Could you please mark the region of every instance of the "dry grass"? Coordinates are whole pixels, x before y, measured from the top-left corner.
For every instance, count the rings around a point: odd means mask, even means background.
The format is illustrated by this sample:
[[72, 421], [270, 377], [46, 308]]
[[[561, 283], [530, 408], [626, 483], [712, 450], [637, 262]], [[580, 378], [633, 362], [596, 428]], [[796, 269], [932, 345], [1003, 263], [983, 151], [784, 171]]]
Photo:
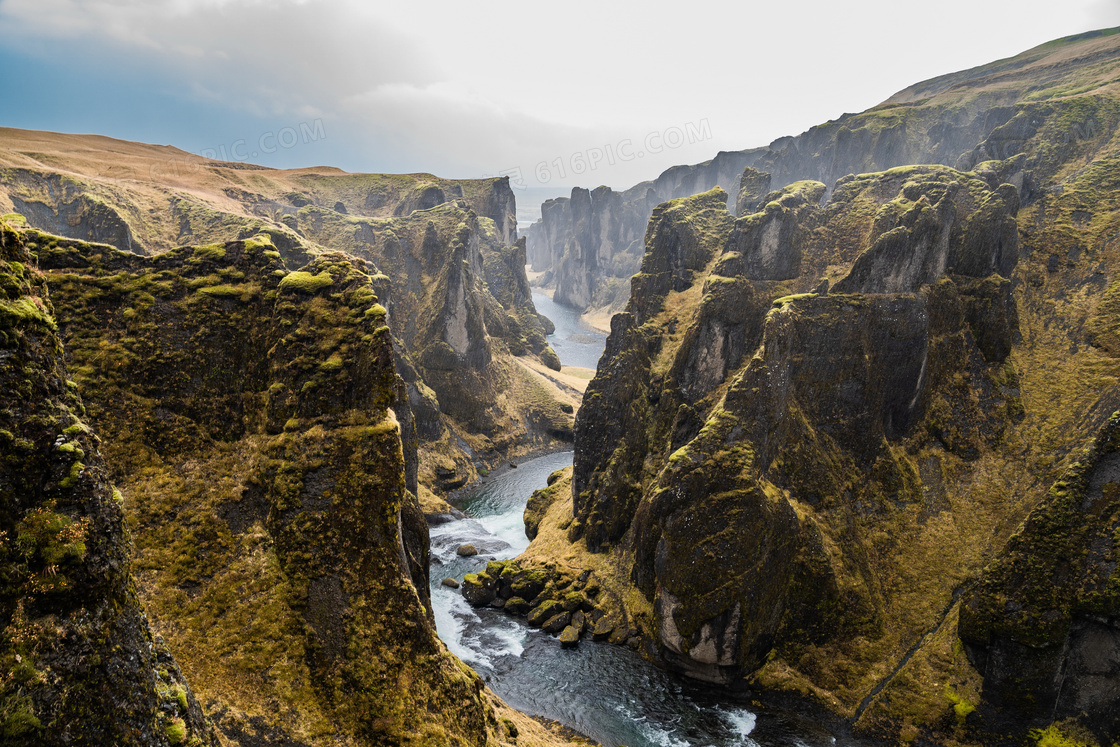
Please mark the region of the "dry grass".
[[582, 402], [582, 393], [588, 382], [547, 368], [536, 359], [525, 357], [514, 358], [520, 366], [525, 392], [519, 392], [527, 395], [524, 399], [530, 404], [534, 404], [551, 409], [563, 404], [569, 404], [576, 410]]
[[527, 356], [520, 356], [516, 360], [533, 373], [549, 382], [555, 390], [555, 396], [562, 402], [566, 402], [578, 408], [582, 400], [582, 396], [595, 373], [592, 369], [570, 366], [564, 367], [558, 372], [543, 365], [538, 359]]

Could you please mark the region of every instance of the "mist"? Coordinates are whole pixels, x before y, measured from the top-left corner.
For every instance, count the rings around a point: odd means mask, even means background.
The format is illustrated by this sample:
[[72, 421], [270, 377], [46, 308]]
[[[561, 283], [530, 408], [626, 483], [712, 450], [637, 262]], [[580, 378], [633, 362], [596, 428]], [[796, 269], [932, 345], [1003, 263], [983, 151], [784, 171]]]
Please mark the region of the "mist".
[[[9, 32], [0, 44], [0, 58], [11, 72], [0, 85], [4, 98], [27, 103], [7, 113], [8, 126], [87, 132], [93, 122], [103, 134], [170, 143], [192, 152], [280, 167], [330, 164], [349, 171], [429, 172], [453, 178], [507, 175], [516, 187], [562, 193], [574, 185], [625, 188], [677, 164], [705, 161], [720, 151], [761, 146], [829, 119], [874, 105], [915, 81], [1011, 55], [1061, 35], [1120, 22], [1115, 2], [1019, 2], [1012, 17], [999, 5], [956, 1], [908, 12], [882, 0], [853, 3], [803, 3], [794, 14], [782, 4], [715, 2], [686, 15], [667, 2], [603, 6], [581, 0], [544, 7], [498, 0], [485, 8], [442, 0], [424, 4], [372, 8], [355, 0], [185, 0], [98, 2], [71, 0], [1, 0], [0, 20]], [[60, 89], [85, 102], [77, 111], [58, 103]], [[317, 136], [292, 138], [289, 131]]]

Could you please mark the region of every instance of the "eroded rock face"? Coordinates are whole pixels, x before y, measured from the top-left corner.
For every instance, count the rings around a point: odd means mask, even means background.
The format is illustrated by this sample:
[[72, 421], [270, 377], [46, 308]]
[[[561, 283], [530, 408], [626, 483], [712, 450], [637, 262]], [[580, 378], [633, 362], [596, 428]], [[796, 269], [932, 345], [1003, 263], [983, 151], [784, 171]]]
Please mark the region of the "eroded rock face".
[[768, 173], [759, 171], [747, 165], [744, 169], [740, 179], [739, 189], [737, 194], [735, 214], [740, 216], [753, 214], [768, 201], [766, 197], [771, 191], [771, 177]]
[[367, 264], [351, 257], [329, 253], [296, 271], [288, 271], [275, 247], [265, 239], [179, 249], [151, 259], [29, 232], [48, 283], [56, 294], [59, 323], [79, 387], [89, 395], [90, 416], [105, 433], [105, 450], [121, 463], [116, 476], [133, 518], [142, 600], [226, 738], [325, 744], [342, 734], [357, 744], [429, 744], [455, 740], [474, 745], [486, 744], [495, 719], [477, 678], [449, 655], [436, 638], [428, 597], [428, 535], [416, 496], [416, 458], [408, 391], [395, 372], [393, 340]]
[[542, 206], [541, 220], [533, 224], [528, 233], [528, 260], [536, 271], [550, 270], [555, 287], [554, 300], [581, 310], [593, 305], [603, 305], [626, 300], [614, 298], [625, 291], [624, 282], [639, 269], [644, 249], [643, 239], [651, 213], [658, 204], [666, 200], [707, 191], [716, 186], [733, 195], [738, 194], [743, 170], [757, 155], [758, 151], [722, 152], [706, 163], [669, 169], [652, 182], [644, 182], [621, 193], [602, 186], [592, 191], [574, 188], [570, 197], [546, 201]]
[[62, 745], [66, 744], [160, 746], [192, 741], [216, 747], [217, 743], [193, 693], [160, 638], [154, 639], [137, 596], [120, 494], [114, 487], [77, 389], [69, 380], [50, 296], [21, 235], [0, 220], [0, 514], [0, 669], [6, 674], [0, 684], [0, 740], [7, 744]]
[[[507, 246], [497, 223], [474, 213], [462, 199], [387, 221], [361, 218], [343, 218], [317, 207], [304, 207], [297, 214], [299, 231], [323, 244], [345, 244], [349, 253], [372, 262], [379, 271], [375, 281], [399, 345], [398, 363], [415, 407], [421, 439], [429, 444], [447, 436], [449, 426], [489, 438], [500, 451], [535, 438], [548, 442], [548, 432], [526, 433], [526, 425], [496, 404], [510, 397], [513, 362], [510, 355], [533, 355], [548, 363], [553, 358], [525, 276], [523, 242]], [[441, 421], [440, 413], [451, 422]]]
[[970, 657], [984, 677], [985, 700], [995, 708], [987, 717], [1033, 722], [1043, 725], [1051, 719], [1079, 717], [1106, 739], [1120, 732], [1120, 697], [1116, 685], [1120, 671], [1120, 577], [1115, 532], [1120, 520], [1120, 414], [1114, 414], [1090, 447], [1050, 490], [1047, 500], [1034, 511], [964, 599], [960, 612], [959, 630]]
[[28, 182], [39, 182], [46, 195], [15, 194], [11, 195], [14, 208], [35, 226], [45, 231], [82, 240], [113, 245], [124, 251], [139, 251], [127, 220], [112, 206], [85, 193], [79, 184], [65, 180], [55, 173], [45, 177], [27, 170], [20, 170], [11, 175], [14, 180]]
[[759, 210], [741, 218], [736, 224], [725, 253], [733, 255], [722, 258], [722, 262], [727, 274], [734, 276], [741, 275], [751, 280], [786, 280], [798, 277], [801, 273], [801, 247], [815, 226], [819, 203], [825, 192], [825, 186], [817, 181], [796, 184], [768, 195], [759, 201]]
[[[200, 245], [265, 235], [290, 268], [299, 268], [327, 250], [353, 254], [373, 264], [373, 282], [397, 340], [395, 353], [413, 411], [421, 448], [439, 452], [435, 461], [471, 480], [475, 461], [499, 460], [515, 450], [548, 446], [560, 432], [570, 441], [571, 419], [552, 412], [559, 406], [546, 400], [520, 401], [524, 376], [513, 356], [535, 356], [548, 365], [559, 365], [545, 338], [545, 324], [536, 314], [524, 269], [524, 248], [517, 249], [515, 201], [508, 179], [448, 180], [425, 174], [402, 175], [348, 174], [329, 169], [285, 171], [215, 162], [185, 154], [182, 163], [169, 163], [162, 149], [107, 140], [8, 130], [0, 149], [0, 163], [21, 163], [0, 173], [0, 213], [22, 209], [33, 227], [79, 240], [103, 242], [137, 254], [152, 255], [185, 245]], [[18, 155], [22, 143], [53, 152], [51, 164], [26, 165], [29, 159]], [[426, 465], [419, 473], [429, 489], [446, 489]], [[246, 182], [246, 171], [261, 177]]]
[[[598, 375], [585, 394], [584, 404], [578, 416], [573, 494], [578, 517], [594, 511], [603, 530], [590, 530], [587, 539], [590, 547], [599, 547], [618, 538], [627, 529], [639, 496], [634, 476], [641, 474], [646, 445], [642, 437], [650, 403], [645, 391], [653, 351], [644, 343], [643, 325], [650, 321], [668, 293], [689, 288], [714, 255], [719, 236], [725, 236], [734, 220], [726, 210], [726, 194], [717, 188], [708, 193], [659, 206], [646, 237], [662, 251], [647, 253], [642, 272], [634, 280], [634, 300], [625, 312], [614, 316], [604, 355], [611, 373]], [[613, 451], [616, 455], [608, 467], [598, 459]], [[610, 375], [610, 386], [595, 386]], [[595, 475], [596, 465], [607, 467]]]
[[[595, 305], [623, 304], [618, 287], [626, 265], [613, 266], [603, 262], [628, 244], [635, 260], [629, 264], [630, 274], [637, 270], [643, 226], [657, 203], [719, 186], [736, 198], [738, 216], [755, 213], [767, 191], [805, 180], [819, 181], [829, 187], [847, 176], [915, 164], [940, 164], [966, 171], [981, 167], [986, 162], [1014, 159], [1032, 146], [1046, 121], [1063, 118], [1065, 125], [1058, 142], [1092, 141], [1107, 133], [1111, 116], [1085, 111], [1084, 102], [1056, 97], [1038, 101], [1038, 88], [1084, 85], [1092, 76], [1081, 78], [1092, 65], [1110, 66], [1115, 60], [1115, 45], [1097, 34], [1067, 41], [1079, 51], [1067, 54], [1064, 45], [1027, 51], [1015, 58], [922, 82], [863, 112], [846, 114], [796, 136], [780, 137], [763, 148], [720, 154], [709, 163], [671, 168], [651, 183], [643, 183], [617, 194], [622, 203], [605, 210], [590, 238], [579, 232], [580, 221], [572, 219], [576, 198], [552, 201], [529, 231], [529, 258], [536, 271], [551, 270], [557, 283], [556, 300], [582, 310], [589, 296]], [[1014, 186], [1024, 202], [1039, 197], [1038, 178], [1019, 168], [1001, 180]], [[562, 278], [578, 292], [560, 291]], [[626, 238], [598, 243], [597, 235]]]
[[[983, 278], [993, 273], [1006, 277], [1010, 275], [1018, 258], [1018, 236], [1016, 220], [1019, 204], [1018, 191], [1009, 183], [992, 190], [974, 178], [963, 182], [953, 178], [949, 172], [941, 172], [926, 179], [911, 179], [903, 182], [896, 198], [880, 208], [871, 227], [870, 244], [857, 258], [849, 274], [832, 286], [836, 292], [891, 293], [914, 291], [948, 273]], [[860, 192], [868, 188], [865, 180], [853, 178], [837, 182], [835, 202], [848, 202], [867, 198]], [[901, 179], [875, 180], [873, 190], [893, 189]]]
[[[606, 352], [578, 417], [573, 490], [575, 518], [568, 535], [599, 552], [617, 546], [634, 559], [630, 577], [655, 607], [657, 648], [667, 664], [701, 680], [727, 683], [759, 668], [775, 651], [792, 653], [847, 640], [889, 638], [885, 624], [901, 600], [883, 586], [907, 562], [905, 549], [883, 558], [872, 537], [887, 531], [923, 532], [909, 507], [924, 500], [914, 455], [929, 449], [935, 464], [964, 464], [999, 441], [1005, 409], [1015, 396], [996, 389], [1018, 325], [1009, 283], [998, 274], [1013, 269], [1018, 244], [991, 239], [1014, 229], [1015, 191], [945, 167], [914, 167], [858, 177], [841, 186], [823, 207], [824, 184], [805, 181], [771, 194], [756, 214], [732, 218], [721, 190], [658, 206], [647, 233], [647, 251], [626, 312], [615, 316]], [[831, 281], [840, 293], [817, 293]]]

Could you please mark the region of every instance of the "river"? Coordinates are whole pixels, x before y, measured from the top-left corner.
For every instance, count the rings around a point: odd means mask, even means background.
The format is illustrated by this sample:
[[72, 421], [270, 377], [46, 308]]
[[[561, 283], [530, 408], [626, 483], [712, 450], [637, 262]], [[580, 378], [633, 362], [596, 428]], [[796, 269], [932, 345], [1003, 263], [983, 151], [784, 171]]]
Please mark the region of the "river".
[[[488, 560], [514, 558], [528, 546], [521, 514], [532, 491], [545, 485], [549, 473], [572, 464], [572, 451], [531, 459], [465, 492], [454, 503], [470, 517], [431, 526], [431, 591], [438, 632], [451, 651], [475, 669], [498, 695], [517, 710], [561, 722], [608, 747], [827, 747], [860, 744], [795, 714], [752, 706], [745, 697], [708, 687], [662, 671], [626, 647], [585, 640], [575, 650], [562, 649], [556, 639], [499, 610], [470, 607], [457, 590], [440, 585], [445, 577], [461, 580], [465, 574], [483, 570]], [[577, 313], [551, 302], [541, 303], [534, 294], [538, 309], [556, 323], [557, 333], [549, 339], [564, 364], [595, 367], [603, 346], [603, 336], [592, 337]], [[474, 543], [480, 555], [462, 559], [455, 551], [464, 543]]]
[[605, 345], [606, 335], [583, 321], [578, 311], [556, 303], [552, 297], [534, 289], [532, 297], [537, 311], [551, 320], [556, 328], [556, 332], [547, 338], [564, 366], [575, 366], [596, 369]]

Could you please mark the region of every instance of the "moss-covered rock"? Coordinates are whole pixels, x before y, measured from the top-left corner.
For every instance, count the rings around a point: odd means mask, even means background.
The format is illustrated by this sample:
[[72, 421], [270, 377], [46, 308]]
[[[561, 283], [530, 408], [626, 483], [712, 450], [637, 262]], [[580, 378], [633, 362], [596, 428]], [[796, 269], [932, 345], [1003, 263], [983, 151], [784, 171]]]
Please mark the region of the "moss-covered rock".
[[736, 200], [736, 206], [735, 215], [740, 216], [748, 215], [757, 212], [759, 208], [767, 202], [766, 196], [771, 192], [771, 178], [769, 174], [747, 166], [743, 171], [740, 180]]
[[154, 639], [137, 595], [121, 498], [98, 448], [101, 444], [67, 371], [50, 295], [22, 236], [0, 220], [0, 569], [0, 721], [0, 744], [165, 745], [183, 743], [218, 745], [194, 695], [160, 639]]
[[[1014, 221], [1015, 204], [978, 175], [940, 167], [912, 167], [848, 178], [821, 207], [822, 184], [800, 184], [774, 194], [759, 213], [734, 220], [705, 195], [668, 204], [654, 212], [645, 259], [626, 311], [614, 317], [603, 364], [588, 389], [578, 418], [570, 538], [595, 552], [609, 552], [653, 608], [654, 624], [640, 634], [615, 620], [597, 621], [598, 635], [652, 647], [666, 664], [698, 679], [727, 684], [749, 675], [756, 685], [811, 692], [854, 720], [864, 716], [866, 694], [879, 684], [879, 657], [900, 657], [946, 615], [954, 587], [976, 571], [989, 535], [977, 526], [957, 539], [965, 549], [940, 568], [946, 482], [976, 479], [1021, 413], [1015, 368], [1008, 360], [1018, 336], [1017, 308], [1002, 250], [985, 254], [984, 277], [953, 264], [954, 250], [987, 225], [993, 237]], [[749, 259], [762, 250], [743, 227], [772, 220], [790, 238], [778, 248], [800, 254], [782, 273], [755, 272]], [[901, 226], [908, 233], [889, 253], [875, 247]], [[978, 512], [1001, 511], [999, 498], [968, 499]]]
[[574, 648], [579, 645], [580, 635], [579, 631], [575, 626], [569, 625], [562, 630], [558, 637], [561, 644], [564, 648]]
[[486, 573], [466, 574], [463, 579], [462, 588], [463, 597], [474, 606], [484, 606], [492, 602], [497, 596], [497, 579]]
[[[755, 161], [764, 148], [745, 151], [722, 152], [706, 163], [671, 168], [651, 182], [644, 182], [620, 193], [604, 186], [590, 191], [575, 187], [569, 197], [549, 200], [542, 205], [540, 219], [529, 228], [527, 250], [528, 260], [536, 271], [548, 270], [547, 279], [556, 286], [554, 297], [556, 301], [584, 311], [590, 306], [607, 308], [613, 312], [625, 306], [629, 279], [640, 268], [645, 242], [644, 238], [651, 214], [658, 205], [668, 200], [686, 197], [718, 187], [725, 193], [723, 206], [727, 207], [727, 195], [737, 195], [741, 189], [744, 168]], [[768, 180], [762, 190], [763, 196], [770, 189]]]
[[[0, 169], [0, 204], [24, 210], [30, 226], [78, 240], [103, 242], [128, 252], [154, 256], [191, 243], [220, 249], [230, 239], [249, 240], [261, 234], [272, 244], [267, 250], [290, 269], [280, 290], [307, 298], [332, 294], [332, 277], [303, 268], [315, 257], [332, 250], [364, 258], [385, 319], [399, 342], [394, 354], [414, 409], [418, 439], [427, 455], [443, 453], [458, 465], [466, 481], [475, 478], [473, 463], [488, 464], [556, 441], [550, 429], [521, 416], [527, 402], [521, 401], [514, 355], [542, 356], [547, 363], [557, 362], [534, 307], [525, 272], [525, 245], [517, 242], [514, 197], [508, 179], [446, 180], [425, 174], [401, 175], [345, 174], [328, 169], [281, 171], [190, 157], [173, 163], [157, 148], [108, 140], [11, 131], [0, 149], [6, 155], [25, 137], [43, 147], [43, 139], [53, 140], [51, 162]], [[197, 289], [201, 297], [250, 300], [248, 287], [217, 276]], [[431, 490], [446, 491], [426, 468], [418, 472]]]
[[[300, 270], [295, 284], [273, 245], [264, 238], [209, 247], [179, 249], [151, 258], [30, 233], [38, 245], [38, 261], [57, 300], [59, 324], [77, 384], [89, 399], [90, 418], [103, 429], [105, 453], [121, 462], [115, 474], [133, 523], [139, 588], [156, 630], [161, 632], [227, 738], [332, 743], [341, 734], [359, 744], [486, 744], [497, 723], [477, 677], [445, 651], [435, 634], [428, 597], [428, 533], [415, 495], [417, 474], [408, 394], [394, 367], [393, 340], [367, 264], [342, 254], [323, 254]], [[228, 285], [228, 294], [206, 290]]]
[[801, 273], [801, 252], [807, 236], [815, 227], [815, 215], [826, 189], [820, 182], [806, 181], [792, 184], [759, 200], [759, 211], [745, 215], [737, 220], [726, 249], [740, 261], [739, 267], [726, 262], [722, 273], [729, 276], [742, 275], [751, 280], [783, 280], [795, 278]]
[[1052, 487], [1046, 500], [1035, 509], [965, 597], [960, 612], [959, 632], [977, 669], [984, 673], [984, 701], [998, 710], [990, 715], [1014, 721], [1022, 728], [1046, 725], [1050, 720], [1074, 717], [1106, 739], [1120, 733], [1120, 706], [1114, 684], [1120, 672], [1120, 575], [1117, 571], [1120, 546], [1116, 530], [1120, 523], [1120, 413], [1114, 414], [1092, 444]]

